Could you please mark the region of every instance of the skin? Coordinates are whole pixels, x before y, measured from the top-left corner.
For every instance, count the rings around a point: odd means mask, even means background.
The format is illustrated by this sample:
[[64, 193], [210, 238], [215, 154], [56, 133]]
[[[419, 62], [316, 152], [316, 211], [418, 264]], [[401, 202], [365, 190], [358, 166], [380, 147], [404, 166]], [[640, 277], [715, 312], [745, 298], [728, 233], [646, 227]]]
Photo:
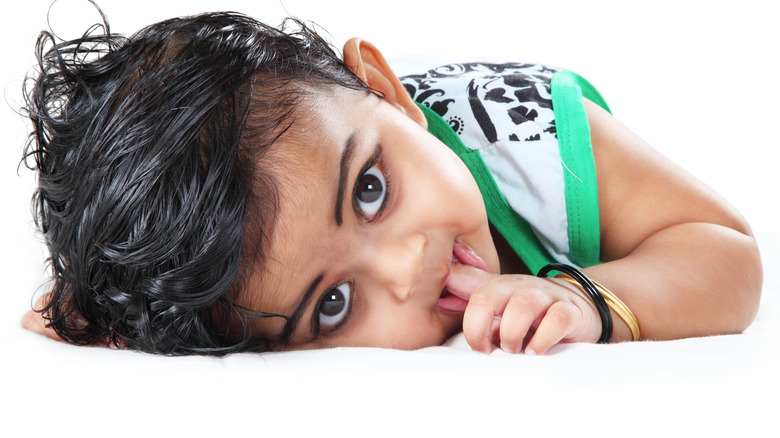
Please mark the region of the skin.
[[[499, 347], [511, 353], [543, 354], [556, 343], [597, 341], [602, 327], [595, 306], [579, 289], [563, 281], [524, 275], [525, 265], [491, 232], [477, 186], [465, 167], [443, 144], [426, 132], [426, 121], [374, 45], [352, 38], [344, 48], [344, 62], [371, 87], [383, 93], [384, 99], [367, 93], [336, 88], [317, 93], [275, 151], [284, 169], [279, 175], [281, 202], [274, 232], [267, 250], [267, 263], [254, 272], [240, 304], [256, 309], [287, 315], [301, 315], [284, 350], [345, 346], [365, 346], [410, 349], [438, 345], [461, 328], [471, 348], [487, 353]], [[585, 99], [598, 178], [603, 263], [583, 270], [585, 274], [607, 287], [631, 309], [639, 321], [643, 338], [656, 340], [742, 332], [756, 316], [763, 278], [759, 251], [747, 223], [724, 199], [661, 155], [600, 107]], [[390, 188], [387, 202], [377, 214], [366, 214], [353, 197], [353, 187], [378, 149], [381, 144], [381, 158], [371, 172], [385, 176]], [[332, 295], [335, 287], [353, 285], [349, 317], [337, 328], [317, 327], [320, 299]], [[452, 262], [453, 245], [464, 244], [484, 261], [487, 270]], [[443, 287], [468, 302], [464, 312], [445, 311], [436, 306]], [[354, 148], [345, 176], [340, 222], [337, 211], [341, 158], [347, 143]], [[252, 322], [258, 332], [280, 334], [284, 321], [274, 318]], [[612, 341], [631, 340], [629, 328], [613, 313], [615, 325]], [[43, 325], [26, 318], [26, 324], [38, 332]]]
[[[506, 272], [522, 272], [525, 266], [513, 253], [505, 251], [500, 238], [493, 239], [473, 180], [445, 146], [426, 133], [426, 122], [374, 45], [355, 38], [344, 47], [345, 63], [371, 86], [385, 94], [385, 100], [350, 90], [332, 90], [312, 108], [317, 128], [307, 130], [304, 142], [317, 144], [322, 151], [304, 172], [289, 172], [285, 199], [295, 200], [282, 207], [278, 223], [284, 224], [270, 248], [273, 261], [264, 276], [275, 280], [257, 283], [253, 303], [290, 316], [299, 301], [303, 290], [311, 279], [323, 275], [312, 295], [318, 297], [334, 285], [347, 280], [356, 283], [352, 313], [343, 327], [318, 335], [310, 322], [316, 311], [316, 298], [307, 302], [301, 322], [285, 349], [343, 346], [374, 346], [406, 349], [435, 345], [459, 328], [460, 316], [439, 310], [435, 304], [444, 284], [454, 294], [469, 301], [461, 320], [464, 335], [473, 349], [487, 353], [498, 347], [510, 352], [543, 353], [558, 342], [596, 342], [602, 328], [594, 304], [577, 288], [565, 282]], [[663, 339], [740, 332], [750, 324], [757, 310], [762, 280], [760, 257], [747, 223], [727, 202], [650, 147], [597, 105], [585, 100], [598, 175], [604, 264], [583, 270], [587, 275], [608, 287], [636, 313], [645, 339]], [[333, 213], [339, 150], [352, 132], [370, 147], [375, 141], [383, 144], [384, 170], [390, 174], [392, 195], [383, 214], [369, 223], [346, 207], [343, 226], [335, 225]], [[468, 245], [487, 262], [487, 271], [463, 264], [448, 264], [446, 259], [455, 241]], [[615, 329], [612, 340], [630, 340], [629, 329], [614, 312]], [[312, 188], [308, 181], [325, 181], [324, 185]]]
[[[339, 346], [373, 346], [408, 349], [437, 345], [460, 329], [463, 314], [439, 309], [436, 304], [450, 274], [454, 243], [466, 245], [482, 256], [492, 272], [499, 272], [499, 260], [493, 243], [480, 191], [468, 170], [456, 155], [407, 115], [376, 95], [337, 87], [318, 94], [305, 111], [304, 122], [288, 131], [289, 136], [276, 143], [277, 162], [287, 163], [279, 184], [281, 201], [274, 232], [267, 250], [267, 263], [255, 273], [245, 290], [246, 307], [292, 316], [301, 305], [304, 310], [286, 349], [305, 349]], [[318, 300], [343, 283], [349, 289], [352, 303], [346, 322], [333, 330], [321, 324], [317, 330]], [[381, 198], [376, 201], [379, 209], [361, 207], [353, 197], [354, 187], [367, 167], [383, 175], [388, 195], [383, 207]], [[273, 334], [280, 332], [282, 320], [256, 320], [254, 329]], [[352, 149], [350, 163], [344, 167], [345, 185], [340, 189], [341, 165], [346, 148]], [[381, 145], [381, 156], [374, 167], [369, 167]], [[340, 190], [343, 194], [341, 208], [338, 203]]]

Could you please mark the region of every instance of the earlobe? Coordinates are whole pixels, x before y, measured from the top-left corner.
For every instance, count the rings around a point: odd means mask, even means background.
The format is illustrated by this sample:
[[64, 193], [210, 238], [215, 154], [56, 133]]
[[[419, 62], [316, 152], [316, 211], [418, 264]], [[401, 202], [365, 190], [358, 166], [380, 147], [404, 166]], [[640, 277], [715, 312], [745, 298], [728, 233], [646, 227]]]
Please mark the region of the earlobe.
[[398, 78], [392, 71], [381, 53], [374, 45], [359, 38], [351, 38], [344, 46], [343, 55], [346, 66], [370, 87], [382, 93], [386, 101], [393, 105], [417, 123], [427, 129], [427, 121], [422, 111], [414, 102]]

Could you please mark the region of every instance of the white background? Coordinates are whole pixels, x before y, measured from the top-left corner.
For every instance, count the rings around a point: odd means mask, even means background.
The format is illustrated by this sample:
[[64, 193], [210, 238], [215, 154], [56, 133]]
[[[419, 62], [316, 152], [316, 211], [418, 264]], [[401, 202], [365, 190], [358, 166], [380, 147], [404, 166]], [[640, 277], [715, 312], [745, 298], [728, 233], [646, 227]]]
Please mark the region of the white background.
[[[100, 0], [114, 32], [127, 34], [163, 18], [212, 10], [236, 10], [275, 25], [287, 14], [310, 20], [329, 31], [338, 47], [350, 36], [361, 36], [377, 45], [391, 61], [412, 56], [426, 56], [464, 61], [491, 58], [544, 63], [574, 70], [590, 80], [603, 94], [616, 116], [654, 146], [720, 192], [743, 212], [758, 233], [777, 234], [778, 213], [778, 130], [780, 87], [778, 14], [768, 1], [744, 0], [739, 2], [662, 0], [651, 2], [611, 1], [480, 1], [466, 2], [418, 0], [380, 3], [367, 1], [269, 0], [191, 0], [186, 2]], [[31, 172], [19, 165], [28, 127], [16, 112], [20, 109], [22, 80], [34, 64], [33, 47], [38, 32], [47, 27], [48, 0], [7, 1], [0, 16], [2, 55], [0, 80], [5, 98], [0, 110], [2, 141], [0, 172], [2, 184], [2, 253], [0, 263], [3, 282], [0, 321], [0, 354], [9, 361], [26, 359], [14, 357], [14, 348], [26, 334], [19, 330], [19, 320], [44, 279], [44, 251], [32, 227], [29, 202], [34, 182]], [[36, 412], [53, 396], [62, 404], [75, 403], [103, 406], [117, 404], [109, 416], [121, 411], [121, 394], [133, 388], [118, 390], [116, 400], [90, 400], [88, 391], [80, 392], [95, 382], [78, 382], [73, 384], [72, 399], [63, 399], [63, 393], [50, 396], [39, 382], [18, 381], [5, 373], [0, 394], [4, 405], [39, 400], [42, 404], [24, 405], [23, 422], [33, 429], [41, 427]], [[53, 30], [63, 38], [75, 37], [100, 18], [85, 0], [59, 0], [48, 16]], [[56, 365], [20, 364], [40, 367], [41, 383], [58, 374]], [[118, 382], [107, 369], [104, 374], [96, 373], [95, 381]], [[219, 403], [219, 390], [211, 388], [204, 403]], [[35, 398], [19, 397], [19, 393], [37, 393]], [[204, 396], [196, 389], [192, 390], [192, 398]], [[328, 392], [316, 391], [326, 402]], [[454, 421], [461, 411], [453, 410]], [[3, 406], [1, 416], [10, 414]]]

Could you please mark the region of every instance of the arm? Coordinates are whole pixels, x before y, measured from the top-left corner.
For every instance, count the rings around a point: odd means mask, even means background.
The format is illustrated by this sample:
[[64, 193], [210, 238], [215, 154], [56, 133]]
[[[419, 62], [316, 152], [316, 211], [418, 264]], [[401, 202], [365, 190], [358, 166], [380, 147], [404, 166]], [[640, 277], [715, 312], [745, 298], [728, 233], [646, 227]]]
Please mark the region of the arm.
[[[758, 248], [747, 224], [731, 206], [703, 184], [662, 156], [598, 106], [586, 100], [598, 181], [603, 263], [583, 270], [587, 275], [607, 287], [632, 309], [639, 322], [643, 339], [667, 339], [740, 332], [748, 326], [756, 314], [762, 286], [762, 269]], [[453, 267], [452, 292], [470, 301], [464, 315], [463, 328], [466, 339], [475, 350], [488, 352], [497, 346], [511, 352], [520, 351], [531, 327], [535, 328], [525, 351], [542, 353], [558, 342], [595, 342], [602, 332], [595, 306], [576, 288], [558, 279], [542, 279], [525, 275], [497, 275], [459, 265]], [[613, 311], [614, 329], [612, 341], [632, 339], [627, 325]]]
[[[756, 315], [762, 285], [762, 269], [758, 248], [747, 223], [728, 203], [707, 187], [661, 155], [598, 106], [585, 100], [598, 176], [602, 240], [602, 258], [606, 263], [586, 269], [585, 273], [609, 288], [631, 308], [641, 325], [643, 339], [667, 339], [714, 334], [742, 332]], [[616, 317], [614, 340], [631, 339], [627, 327]]]

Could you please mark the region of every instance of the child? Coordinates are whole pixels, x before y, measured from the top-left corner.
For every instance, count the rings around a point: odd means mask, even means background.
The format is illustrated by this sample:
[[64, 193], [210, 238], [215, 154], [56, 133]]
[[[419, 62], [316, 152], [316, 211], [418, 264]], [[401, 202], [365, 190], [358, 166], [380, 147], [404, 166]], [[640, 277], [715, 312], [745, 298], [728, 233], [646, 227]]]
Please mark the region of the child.
[[235, 351], [360, 346], [412, 349], [439, 344], [461, 329], [473, 350], [543, 353], [558, 342], [611, 342], [635, 339], [666, 339], [743, 331], [757, 312], [762, 279], [758, 249], [746, 222], [722, 199], [646, 145], [612, 117], [600, 96], [585, 80], [569, 72], [522, 64], [450, 66], [398, 80], [374, 45], [355, 38], [346, 43], [341, 60], [319, 36], [301, 24], [295, 31], [276, 30], [241, 15], [220, 13], [171, 20], [150, 26], [129, 39], [98, 34], [50, 48], [51, 35], [44, 33], [39, 41], [41, 72], [28, 95], [28, 111], [35, 128], [27, 151], [39, 173], [39, 188], [34, 198], [38, 224], [52, 253], [53, 289], [25, 319], [26, 327], [78, 344], [100, 344], [166, 354], [223, 354]]

